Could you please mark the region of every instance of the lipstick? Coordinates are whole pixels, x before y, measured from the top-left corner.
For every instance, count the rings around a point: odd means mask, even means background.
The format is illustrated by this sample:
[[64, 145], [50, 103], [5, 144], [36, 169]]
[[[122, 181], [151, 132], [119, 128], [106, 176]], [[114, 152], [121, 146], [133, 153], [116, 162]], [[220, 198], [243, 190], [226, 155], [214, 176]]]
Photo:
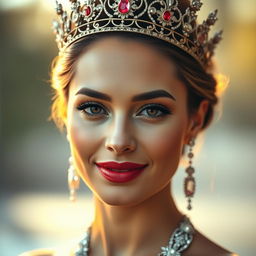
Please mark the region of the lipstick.
[[108, 161], [110, 162], [97, 162], [96, 165], [102, 176], [106, 179], [111, 182], [118, 183], [123, 183], [128, 182], [134, 179], [140, 175], [146, 167], [148, 165], [144, 164], [139, 164], [130, 162], [126, 162], [120, 163], [112, 161]]

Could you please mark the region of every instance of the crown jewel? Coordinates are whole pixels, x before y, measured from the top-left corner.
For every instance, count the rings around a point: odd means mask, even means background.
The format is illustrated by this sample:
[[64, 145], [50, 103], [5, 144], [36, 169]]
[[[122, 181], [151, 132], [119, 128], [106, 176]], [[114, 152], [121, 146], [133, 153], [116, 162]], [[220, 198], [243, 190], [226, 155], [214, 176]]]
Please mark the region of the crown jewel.
[[217, 20], [217, 10], [211, 12], [206, 20], [201, 24], [197, 24], [197, 13], [201, 8], [202, 4], [201, 0], [192, 0], [184, 12], [180, 9], [178, 0], [80, 0], [69, 0], [70, 4], [70, 11], [64, 10], [63, 5], [56, 0], [56, 11], [59, 19], [53, 21], [53, 27], [60, 52], [63, 52], [69, 45], [78, 40], [91, 34], [112, 31], [118, 31], [138, 33], [161, 39], [181, 49], [192, 56], [195, 59], [204, 67], [209, 64], [214, 53], [215, 48], [222, 38], [222, 31], [218, 32], [209, 40], [210, 27], [214, 25]]

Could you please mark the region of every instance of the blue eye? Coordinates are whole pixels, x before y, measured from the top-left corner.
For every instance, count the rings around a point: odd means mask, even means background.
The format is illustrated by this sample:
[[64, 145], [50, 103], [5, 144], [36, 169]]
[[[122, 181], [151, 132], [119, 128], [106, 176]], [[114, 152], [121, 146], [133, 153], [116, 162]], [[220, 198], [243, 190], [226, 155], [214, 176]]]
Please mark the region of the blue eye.
[[171, 113], [171, 111], [162, 105], [160, 104], [149, 104], [144, 107], [143, 108], [137, 115], [140, 116], [145, 116], [149, 118], [157, 118], [172, 114]]
[[94, 102], [85, 102], [77, 107], [77, 109], [81, 111], [88, 116], [95, 117], [101, 116], [104, 115], [108, 115], [108, 114], [104, 106], [98, 103]]

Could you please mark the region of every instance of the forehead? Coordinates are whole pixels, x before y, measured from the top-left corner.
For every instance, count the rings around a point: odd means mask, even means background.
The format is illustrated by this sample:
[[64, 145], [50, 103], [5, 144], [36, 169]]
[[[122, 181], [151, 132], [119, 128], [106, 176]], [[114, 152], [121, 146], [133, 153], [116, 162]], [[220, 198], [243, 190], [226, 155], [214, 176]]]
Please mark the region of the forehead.
[[165, 56], [152, 46], [146, 44], [135, 40], [126, 40], [122, 38], [111, 37], [109, 38], [102, 39], [92, 44], [80, 57], [77, 63], [76, 72], [71, 89], [78, 89], [86, 85], [86, 87], [93, 86], [93, 89], [100, 90], [111, 93], [115, 89], [120, 90], [120, 85], [123, 92], [127, 87], [127, 92], [137, 92], [152, 89], [159, 89], [160, 86], [163, 89], [170, 89], [175, 91], [184, 90], [184, 87], [177, 78], [175, 65], [169, 57]]

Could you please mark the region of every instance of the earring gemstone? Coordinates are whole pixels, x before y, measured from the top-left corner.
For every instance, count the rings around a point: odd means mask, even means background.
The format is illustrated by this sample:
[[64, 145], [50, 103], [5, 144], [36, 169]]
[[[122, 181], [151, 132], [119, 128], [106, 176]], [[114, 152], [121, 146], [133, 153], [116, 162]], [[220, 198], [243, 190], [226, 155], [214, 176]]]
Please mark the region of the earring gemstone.
[[186, 178], [184, 186], [185, 191], [185, 195], [188, 197], [193, 197], [193, 196], [195, 192], [195, 181], [193, 177], [188, 177], [190, 178]]
[[194, 174], [195, 170], [193, 167], [189, 166], [190, 167], [186, 168], [186, 173], [190, 176], [192, 176]]

